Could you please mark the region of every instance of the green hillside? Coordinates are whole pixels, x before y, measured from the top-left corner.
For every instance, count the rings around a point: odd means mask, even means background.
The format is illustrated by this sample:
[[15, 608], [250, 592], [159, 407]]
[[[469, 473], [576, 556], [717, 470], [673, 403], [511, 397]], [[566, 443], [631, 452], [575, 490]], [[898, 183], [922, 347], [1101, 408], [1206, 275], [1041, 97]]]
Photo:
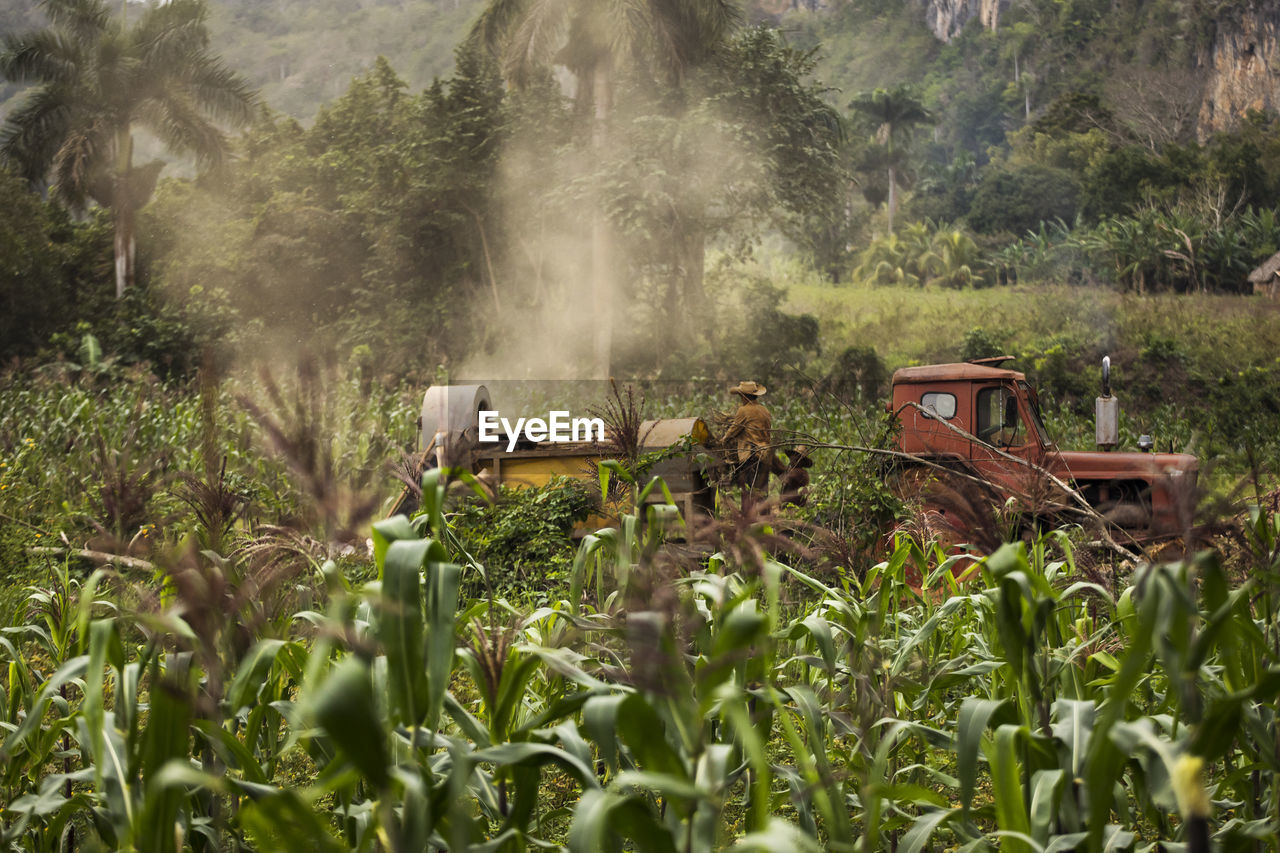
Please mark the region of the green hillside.
[[414, 91], [453, 70], [455, 47], [465, 35], [483, 3], [476, 0], [385, 0], [354, 4], [340, 0], [255, 2], [251, 0], [222, 0], [212, 6], [211, 39], [216, 50], [261, 89], [264, 100], [275, 110], [302, 118], [312, 117], [321, 106], [344, 92], [353, 77], [369, 69], [377, 55], [386, 56]]
[[[376, 0], [356, 4], [335, 0], [308, 2], [303, 0], [219, 0], [208, 4], [211, 48], [261, 91], [264, 102], [273, 109], [300, 118], [311, 118], [323, 104], [343, 93], [353, 77], [369, 69], [378, 55], [385, 55], [415, 91], [453, 70], [454, 51], [484, 4], [476, 0]], [[11, 0], [0, 9], [0, 33], [20, 32], [44, 25], [45, 19], [34, 0]], [[0, 85], [0, 104], [13, 95], [15, 87]]]

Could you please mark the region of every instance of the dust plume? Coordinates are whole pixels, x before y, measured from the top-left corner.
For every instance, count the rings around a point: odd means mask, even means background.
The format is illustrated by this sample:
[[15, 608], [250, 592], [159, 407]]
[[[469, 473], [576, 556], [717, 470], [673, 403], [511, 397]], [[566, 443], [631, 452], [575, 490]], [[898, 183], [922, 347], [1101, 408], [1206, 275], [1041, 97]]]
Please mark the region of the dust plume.
[[[498, 199], [505, 256], [497, 274], [503, 301], [499, 310], [481, 300], [472, 309], [493, 317], [481, 340], [451, 375], [464, 379], [547, 379], [602, 378], [592, 345], [600, 324], [607, 321], [612, 329], [610, 373], [624, 375], [665, 363], [674, 351], [695, 352], [704, 345], [715, 312], [702, 284], [706, 256], [728, 233], [749, 231], [756, 223], [752, 204], [768, 181], [763, 152], [754, 150], [753, 140], [761, 135], [738, 116], [728, 116], [708, 78], [686, 80], [675, 108], [670, 90], [634, 77], [620, 88], [603, 146], [574, 133], [572, 91], [539, 94], [549, 106], [507, 138], [499, 165]], [[593, 268], [597, 219], [602, 220], [612, 263], [606, 275]], [[600, 303], [613, 306], [606, 319], [597, 314]], [[545, 130], [548, 124], [565, 128], [559, 137]], [[610, 290], [602, 301], [598, 290]]]

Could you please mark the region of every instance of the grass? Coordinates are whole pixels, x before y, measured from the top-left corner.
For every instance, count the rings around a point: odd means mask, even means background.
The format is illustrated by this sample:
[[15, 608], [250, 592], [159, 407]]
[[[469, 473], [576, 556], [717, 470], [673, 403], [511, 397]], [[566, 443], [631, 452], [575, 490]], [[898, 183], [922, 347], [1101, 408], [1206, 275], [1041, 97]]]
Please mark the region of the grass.
[[960, 359], [966, 333], [980, 327], [1006, 343], [1010, 355], [1032, 352], [1053, 340], [1080, 342], [1094, 349], [1112, 349], [1119, 354], [1137, 355], [1154, 340], [1172, 340], [1191, 360], [1221, 369], [1272, 362], [1280, 350], [1280, 303], [1253, 296], [1193, 294], [1132, 295], [1102, 288], [1042, 284], [969, 290], [917, 289], [852, 283], [835, 286], [793, 276], [787, 283], [786, 311], [818, 316], [824, 353], [855, 345], [873, 345], [891, 368]]

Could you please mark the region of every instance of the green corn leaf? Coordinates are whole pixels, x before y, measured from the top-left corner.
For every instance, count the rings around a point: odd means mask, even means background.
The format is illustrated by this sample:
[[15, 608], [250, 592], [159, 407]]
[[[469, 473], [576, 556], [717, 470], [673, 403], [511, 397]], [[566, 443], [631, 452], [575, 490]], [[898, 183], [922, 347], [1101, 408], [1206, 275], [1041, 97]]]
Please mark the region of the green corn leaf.
[[1168, 811], [1176, 810], [1177, 806], [1172, 784], [1172, 780], [1180, 749], [1158, 734], [1151, 718], [1143, 718], [1132, 722], [1124, 721], [1118, 722], [1111, 728], [1109, 735], [1122, 755], [1137, 756], [1144, 769], [1149, 799], [1157, 806]]
[[918, 630], [914, 632], [895, 654], [891, 664], [890, 677], [900, 674], [902, 670], [910, 661], [911, 653], [917, 646], [926, 641], [935, 633], [940, 623], [947, 618], [959, 607], [964, 604], [964, 599], [953, 598], [947, 600]]
[[94, 571], [84, 583], [81, 588], [77, 605], [76, 626], [76, 635], [79, 645], [78, 652], [83, 653], [87, 651], [86, 645], [89, 640], [91, 631], [90, 626], [94, 605], [99, 603], [96, 599], [97, 588], [101, 581], [111, 573], [108, 569], [101, 568]]
[[723, 716], [733, 730], [754, 776], [753, 785], [750, 795], [750, 810], [748, 826], [754, 830], [764, 830], [769, 825], [771, 804], [769, 795], [772, 783], [772, 769], [764, 742], [752, 722], [745, 696], [730, 683], [721, 687], [717, 695]]
[[162, 771], [171, 761], [184, 762], [188, 757], [189, 727], [193, 714], [192, 697], [187, 687], [167, 676], [154, 683], [150, 692], [149, 714], [142, 745], [142, 777], [145, 781], [145, 794], [136, 839], [141, 850], [168, 853], [177, 849], [174, 826], [186, 792], [179, 788], [163, 784]]
[[376, 711], [369, 667], [357, 658], [349, 657], [335, 666], [311, 699], [311, 712], [317, 724], [336, 742], [346, 759], [380, 790], [385, 788], [389, 780], [387, 748], [383, 735], [385, 728]]
[[436, 729], [452, 673], [456, 648], [456, 618], [462, 571], [461, 567], [452, 563], [431, 561], [432, 552], [428, 551], [426, 569], [426, 634], [427, 700], [425, 724], [429, 729]]
[[811, 612], [800, 623], [814, 641], [826, 667], [828, 673], [834, 673], [836, 653], [834, 639], [830, 623], [817, 612]]
[[1053, 736], [1062, 744], [1066, 751], [1068, 772], [1075, 778], [1081, 775], [1088, 749], [1090, 734], [1094, 725], [1095, 713], [1095, 704], [1092, 700], [1082, 701], [1066, 699], [1058, 699], [1053, 703], [1052, 712], [1055, 721], [1052, 727]]
[[667, 727], [655, 707], [640, 694], [628, 694], [623, 702], [614, 707], [618, 736], [627, 747], [637, 766], [650, 771], [688, 778], [688, 773], [677, 749], [673, 747], [668, 739]]
[[619, 460], [603, 460], [598, 463], [599, 480], [601, 485], [601, 501], [608, 501], [609, 485], [611, 478], [615, 476], [626, 483], [635, 484], [635, 478]]
[[401, 817], [399, 823], [399, 840], [402, 849], [413, 851], [430, 849], [429, 841], [434, 823], [431, 800], [423, 775], [403, 767], [396, 767], [393, 772], [394, 778], [403, 791], [401, 802]]
[[418, 540], [422, 538], [407, 517], [398, 515], [373, 523], [371, 536], [374, 547], [373, 555], [375, 564], [379, 567], [380, 572], [384, 562], [388, 548], [392, 542], [406, 540], [411, 541]]
[[1085, 840], [1088, 834], [1085, 832], [1078, 832], [1055, 836], [1056, 837], [1052, 838], [1045, 848], [1045, 853], [1074, 853], [1077, 849]]
[[196, 720], [190, 725], [201, 734], [221, 760], [228, 768], [238, 770], [248, 782], [267, 784], [269, 780], [252, 752], [237, 736], [209, 720]]
[[252, 704], [257, 698], [273, 667], [277, 656], [286, 643], [281, 640], [268, 638], [258, 641], [245, 656], [226, 691], [226, 707], [233, 715]]
[[127, 837], [135, 819], [134, 810], [132, 776], [130, 770], [130, 757], [126, 743], [116, 725], [113, 712], [103, 714], [102, 727], [95, 732], [90, 732], [85, 717], [78, 720], [82, 750], [87, 743], [93, 746], [89, 756], [93, 762], [95, 791], [107, 804], [101, 815], [101, 825], [108, 828], [117, 839]]
[[899, 853], [920, 853], [927, 849], [936, 849], [927, 847], [931, 838], [939, 826], [957, 816], [964, 814], [962, 809], [938, 809], [926, 812], [916, 819], [909, 830], [903, 835], [898, 848]]
[[668, 829], [657, 819], [641, 798], [590, 789], [584, 795], [575, 811], [568, 838], [569, 853], [598, 853], [602, 851], [623, 849], [618, 843], [618, 839], [629, 839], [631, 848], [644, 853], [676, 853], [677, 848]]
[[815, 694], [806, 686], [796, 685], [786, 691], [795, 704], [804, 727], [805, 737], [801, 742], [789, 716], [779, 703], [781, 695], [774, 692], [773, 701], [779, 711], [785, 737], [792, 745], [800, 774], [806, 785], [806, 799], [811, 799], [826, 823], [829, 842], [836, 844], [853, 844], [853, 831], [847, 811], [841, 804], [843, 797], [840, 785], [832, 781], [836, 776], [828, 758], [826, 718]]
[[285, 853], [345, 853], [349, 849], [338, 842], [328, 830], [326, 821], [315, 809], [292, 790], [284, 789], [259, 795], [243, 806], [237, 817], [259, 849]]
[[[1158, 609], [1157, 595], [1149, 594], [1144, 597], [1135, 613], [1132, 626], [1127, 628], [1131, 642], [1120, 662], [1120, 667], [1097, 717], [1090, 738], [1085, 765], [1085, 778], [1088, 798], [1089, 846], [1097, 850], [1103, 843], [1115, 787], [1122, 771], [1126, 756], [1116, 749], [1110, 736], [1110, 729], [1123, 719], [1134, 688], [1147, 669], [1150, 658], [1152, 637], [1155, 632]], [[1121, 597], [1122, 604], [1132, 590], [1127, 590]], [[1123, 607], [1117, 606], [1118, 617]]]
[[[118, 667], [123, 663], [123, 651], [114, 621], [105, 619], [93, 622], [89, 628], [88, 635], [89, 654], [86, 675], [84, 700], [81, 707], [90, 731], [99, 734], [104, 724], [105, 707], [103, 693], [105, 675], [104, 668], [109, 660]], [[99, 751], [100, 742], [92, 746], [96, 755]]]
[[1122, 851], [1131, 849], [1135, 843], [1136, 837], [1134, 833], [1114, 824], [1108, 824], [1105, 830], [1102, 849], [1103, 853], [1111, 853], [1111, 851]]
[[777, 853], [784, 851], [799, 853], [819, 853], [824, 849], [815, 839], [807, 835], [794, 825], [775, 817], [771, 817], [762, 829], [744, 835], [729, 849], [738, 853], [746, 853], [751, 850], [757, 853]]
[[960, 796], [963, 807], [967, 812], [971, 807], [978, 774], [978, 762], [983, 734], [991, 723], [1011, 715], [1011, 704], [1006, 700], [966, 698], [961, 705], [957, 727], [957, 776], [960, 781]]
[[541, 661], [537, 656], [518, 646], [514, 646], [509, 649], [506, 663], [503, 667], [498, 687], [498, 694], [494, 700], [490, 737], [500, 740], [507, 740], [515, 722], [530, 694], [530, 684], [540, 671]]
[[638, 505], [642, 505], [646, 503], [650, 495], [656, 488], [661, 492], [667, 505], [674, 505], [675, 501], [671, 492], [664, 480], [660, 477], [655, 476], [647, 483], [637, 496], [636, 501]]
[[716, 849], [717, 834], [722, 821], [722, 808], [715, 807], [722, 801], [723, 795], [736, 778], [731, 773], [730, 763], [733, 759], [733, 747], [729, 744], [716, 743], [709, 745], [699, 758], [695, 772], [695, 782], [699, 789], [709, 793], [710, 799], [700, 803], [692, 818], [692, 841], [696, 850], [711, 851]]
[[1002, 840], [1000, 847], [1001, 851], [1028, 851], [1028, 853], [1042, 853], [1043, 849], [1041, 845], [1037, 844], [1027, 833], [1013, 830], [998, 830], [993, 834]]
[[1061, 769], [1038, 771], [1032, 775], [1031, 786], [1030, 821], [1031, 836], [1040, 844], [1047, 844], [1055, 819], [1060, 817], [1059, 802], [1067, 774]]
[[583, 706], [583, 726], [590, 738], [597, 746], [610, 774], [615, 776], [618, 772], [620, 764], [619, 757], [618, 726], [619, 712], [622, 704], [629, 698], [627, 693], [590, 697]]
[[6, 755], [11, 755], [29, 739], [40, 727], [47, 711], [54, 697], [62, 686], [81, 676], [88, 666], [91, 658], [87, 655], [80, 655], [67, 660], [46, 680], [28, 711], [27, 716], [16, 730], [5, 739], [1, 752]]
[[499, 766], [522, 765], [540, 766], [551, 763], [555, 764], [574, 778], [585, 789], [599, 789], [599, 784], [593, 768], [566, 750], [549, 744], [526, 742], [507, 743], [477, 751], [470, 756], [470, 761], [478, 763], [491, 763]]
[[733, 659], [738, 656], [733, 653], [745, 651], [758, 641], [767, 623], [767, 617], [758, 610], [754, 600], [747, 600], [732, 609], [724, 619], [715, 637], [711, 655], [713, 660]]
[[420, 575], [432, 542], [428, 540], [400, 541], [389, 543], [382, 566], [380, 633], [386, 655], [390, 710], [393, 721], [410, 726], [419, 726], [427, 712], [428, 700], [428, 681], [423, 661], [424, 643], [424, 625]]
[[1022, 784], [1022, 768], [1018, 753], [1018, 743], [1027, 733], [1027, 728], [1012, 724], [999, 725], [996, 730], [989, 759], [997, 821], [1001, 830], [1015, 835], [1005, 836], [1008, 840], [1007, 847], [1014, 853], [1023, 853], [1032, 848], [1021, 840], [1029, 835], [1030, 827]]
[[437, 539], [442, 538], [444, 534], [445, 524], [443, 513], [444, 509], [447, 473], [439, 469], [430, 469], [423, 473], [421, 483], [422, 487], [421, 506], [423, 513], [428, 520], [429, 528]]
[[614, 780], [613, 788], [621, 790], [634, 788], [653, 793], [667, 801], [682, 800], [686, 801], [683, 807], [673, 803], [683, 813], [687, 813], [690, 806], [707, 797], [710, 793], [702, 789], [695, 783], [681, 776], [646, 771], [628, 770], [620, 773]]

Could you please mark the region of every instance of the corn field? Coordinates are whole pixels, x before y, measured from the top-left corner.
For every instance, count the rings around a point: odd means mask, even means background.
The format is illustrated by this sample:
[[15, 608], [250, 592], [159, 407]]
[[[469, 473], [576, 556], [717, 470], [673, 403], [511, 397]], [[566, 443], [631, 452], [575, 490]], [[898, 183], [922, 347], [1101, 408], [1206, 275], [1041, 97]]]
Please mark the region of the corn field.
[[333, 561], [311, 563], [311, 574], [271, 586], [243, 560], [205, 551], [137, 585], [105, 569], [79, 580], [64, 568], [29, 594], [22, 624], [3, 629], [3, 844], [10, 850], [567, 851], [875, 850], [1275, 850], [1280, 809], [1280, 519], [1259, 509], [1251, 516], [1239, 569], [1208, 551], [1186, 561], [1139, 566], [1121, 590], [1078, 567], [1065, 532], [1005, 546], [953, 576], [967, 560], [905, 536], [863, 579], [838, 571], [826, 582], [789, 564], [777, 531], [754, 524], [690, 569], [663, 542], [674, 508], [650, 505], [580, 543], [568, 598], [529, 612], [502, 600], [459, 600], [464, 577], [483, 572], [450, 534], [443, 482], [427, 475], [420, 515], [377, 522], [371, 535], [377, 578], [357, 585]]

